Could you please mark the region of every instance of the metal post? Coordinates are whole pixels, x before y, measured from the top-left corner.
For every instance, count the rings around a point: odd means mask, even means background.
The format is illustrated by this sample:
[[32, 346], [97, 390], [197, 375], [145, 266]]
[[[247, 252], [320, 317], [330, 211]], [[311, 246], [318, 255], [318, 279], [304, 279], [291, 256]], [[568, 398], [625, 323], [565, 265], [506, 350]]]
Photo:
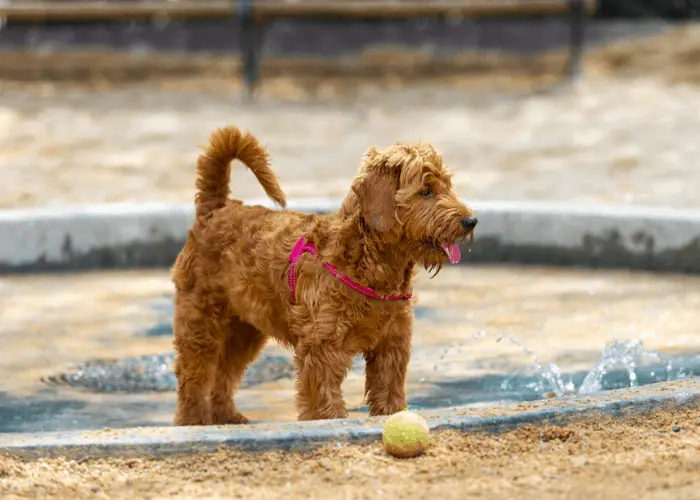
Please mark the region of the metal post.
[[240, 39], [243, 77], [248, 96], [252, 97], [259, 79], [261, 54], [263, 34], [263, 27], [255, 22], [254, 18], [253, 5], [254, 0], [239, 0]]
[[568, 66], [568, 72], [569, 76], [572, 80], [576, 80], [580, 76], [581, 70], [581, 59], [583, 54], [584, 32], [584, 23], [585, 19], [584, 4], [584, 0], [569, 0], [570, 28], [570, 50]]

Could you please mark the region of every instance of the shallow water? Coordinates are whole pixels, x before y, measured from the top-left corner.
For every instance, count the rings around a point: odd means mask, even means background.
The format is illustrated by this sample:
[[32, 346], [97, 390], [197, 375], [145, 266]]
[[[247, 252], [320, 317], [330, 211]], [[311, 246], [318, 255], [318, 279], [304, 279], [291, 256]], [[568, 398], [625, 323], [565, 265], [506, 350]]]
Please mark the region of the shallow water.
[[[700, 322], [700, 277], [620, 272], [462, 266], [445, 269], [434, 280], [422, 275], [418, 283], [414, 348], [408, 382], [409, 402], [412, 408], [429, 408], [507, 400], [531, 400], [579, 389], [587, 373], [597, 365], [605, 369], [598, 382], [603, 390], [630, 385], [628, 364], [614, 363], [613, 348], [601, 359], [606, 344], [617, 340], [619, 359], [632, 352], [637, 385], [697, 373], [700, 342], [696, 327]], [[171, 353], [171, 288], [166, 271], [137, 271], [0, 278], [0, 338], [5, 352], [0, 363], [0, 432], [13, 432], [171, 424], [174, 405], [173, 379], [168, 367], [160, 371], [158, 393], [142, 392], [144, 380], [150, 381], [149, 366], [133, 362], [142, 355], [160, 367]], [[270, 343], [256, 368], [250, 371], [237, 399], [240, 407], [254, 421], [294, 420], [294, 385], [288, 370], [289, 354]], [[117, 385], [104, 378], [109, 372], [75, 378], [67, 384], [49, 385], [40, 380], [59, 374], [76, 374], [76, 367], [90, 360], [118, 360]], [[343, 388], [353, 416], [364, 416], [362, 364], [357, 362]], [[553, 362], [561, 373], [561, 386], [543, 375]], [[663, 359], [642, 359], [637, 351], [642, 348], [659, 352]], [[98, 371], [111, 365], [98, 363]]]

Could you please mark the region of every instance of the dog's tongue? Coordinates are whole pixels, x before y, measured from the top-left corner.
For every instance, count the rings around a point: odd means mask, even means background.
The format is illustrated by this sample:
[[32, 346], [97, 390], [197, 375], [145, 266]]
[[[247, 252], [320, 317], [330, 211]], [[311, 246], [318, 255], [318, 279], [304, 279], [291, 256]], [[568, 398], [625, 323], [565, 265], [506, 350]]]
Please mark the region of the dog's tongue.
[[442, 246], [447, 255], [449, 259], [450, 263], [455, 264], [459, 262], [461, 258], [461, 252], [459, 246], [455, 243], [448, 245], [446, 244]]

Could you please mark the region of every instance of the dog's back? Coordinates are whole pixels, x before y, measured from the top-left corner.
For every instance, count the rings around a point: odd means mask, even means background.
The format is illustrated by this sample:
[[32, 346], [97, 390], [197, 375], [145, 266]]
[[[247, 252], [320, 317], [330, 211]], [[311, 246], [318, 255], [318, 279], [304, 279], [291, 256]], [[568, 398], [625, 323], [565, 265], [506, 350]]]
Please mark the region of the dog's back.
[[[172, 275], [177, 292], [202, 293], [217, 304], [226, 304], [227, 308], [242, 316], [252, 313], [247, 306], [246, 296], [256, 303], [267, 302], [268, 307], [284, 309], [282, 302], [290, 299], [286, 273], [289, 262], [289, 253], [298, 239], [312, 227], [317, 215], [275, 210], [260, 206], [249, 206], [238, 200], [229, 199], [230, 163], [236, 158], [252, 171], [269, 197], [283, 208], [286, 204], [285, 196], [279, 185], [277, 177], [269, 165], [269, 155], [254, 136], [232, 126], [215, 130], [205, 151], [198, 159], [197, 170], [196, 219], [184, 247], [176, 259]], [[259, 275], [255, 270], [269, 270], [256, 280], [250, 277]], [[265, 301], [256, 300], [252, 297], [266, 297]]]
[[269, 155], [266, 150], [253, 135], [236, 127], [225, 127], [216, 130], [211, 136], [204, 153], [198, 157], [195, 204], [196, 208], [196, 220], [188, 235], [187, 242], [178, 256], [173, 269], [173, 280], [177, 289], [182, 291], [191, 290], [198, 280], [209, 280], [218, 273], [222, 260], [222, 253], [228, 248], [247, 244], [265, 217], [274, 218], [279, 212], [259, 207], [245, 207], [241, 201], [229, 199], [230, 163], [236, 159], [248, 167], [258, 180], [270, 199], [282, 207], [286, 206], [285, 196], [279, 185], [277, 177], [269, 165]]

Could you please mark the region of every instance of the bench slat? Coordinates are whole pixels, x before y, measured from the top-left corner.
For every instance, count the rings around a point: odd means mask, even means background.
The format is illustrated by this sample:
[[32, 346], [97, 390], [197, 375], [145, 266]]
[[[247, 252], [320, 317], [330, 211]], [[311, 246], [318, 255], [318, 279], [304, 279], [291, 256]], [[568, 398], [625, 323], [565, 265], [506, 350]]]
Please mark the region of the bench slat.
[[[336, 17], [340, 18], [377, 19], [407, 19], [442, 16], [461, 18], [470, 18], [525, 14], [554, 14], [567, 12], [570, 7], [569, 0], [491, 0], [394, 2], [374, 1], [352, 1], [338, 2], [308, 1], [290, 2], [274, 0], [261, 0], [252, 4], [255, 19]], [[229, 18], [238, 14], [239, 6], [237, 1], [223, 0], [218, 1], [203, 0], [196, 2], [134, 1], [95, 3], [82, 1], [36, 2], [31, 1], [0, 5], [0, 16], [14, 21], [35, 22], [49, 21], [143, 19], [158, 17], [176, 19]], [[584, 0], [584, 12], [593, 13], [597, 6], [597, 0]]]

